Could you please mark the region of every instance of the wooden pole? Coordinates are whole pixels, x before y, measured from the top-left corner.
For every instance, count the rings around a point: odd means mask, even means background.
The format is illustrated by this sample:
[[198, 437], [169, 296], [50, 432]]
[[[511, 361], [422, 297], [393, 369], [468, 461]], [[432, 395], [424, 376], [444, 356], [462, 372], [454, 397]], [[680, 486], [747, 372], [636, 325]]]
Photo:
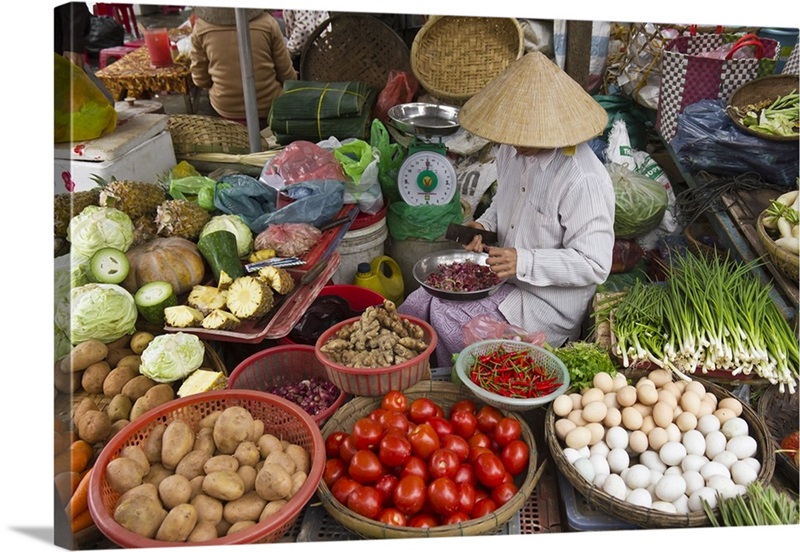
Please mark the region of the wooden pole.
[[588, 82], [591, 52], [592, 28], [592, 21], [567, 21], [567, 48], [565, 62], [565, 71], [586, 90], [588, 90]]

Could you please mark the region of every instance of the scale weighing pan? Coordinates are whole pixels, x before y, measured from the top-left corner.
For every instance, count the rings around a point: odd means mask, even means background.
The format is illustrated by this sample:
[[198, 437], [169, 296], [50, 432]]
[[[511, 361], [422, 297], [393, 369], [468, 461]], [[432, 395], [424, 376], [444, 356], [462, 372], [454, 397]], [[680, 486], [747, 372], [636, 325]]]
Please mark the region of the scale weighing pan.
[[460, 127], [458, 120], [458, 108], [437, 104], [417, 102], [396, 105], [390, 108], [387, 113], [395, 128], [405, 133], [415, 135], [447, 135], [455, 133]]

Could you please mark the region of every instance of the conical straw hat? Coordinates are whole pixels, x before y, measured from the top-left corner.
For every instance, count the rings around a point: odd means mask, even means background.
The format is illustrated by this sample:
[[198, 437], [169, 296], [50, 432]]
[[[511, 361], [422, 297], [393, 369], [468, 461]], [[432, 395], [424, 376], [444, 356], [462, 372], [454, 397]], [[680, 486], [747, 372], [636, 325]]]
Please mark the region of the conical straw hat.
[[606, 127], [608, 119], [605, 109], [590, 96], [578, 83], [540, 52], [532, 52], [511, 63], [508, 67], [465, 103], [460, 110], [458, 118], [461, 125], [468, 131], [493, 142], [531, 148], [552, 148], [572, 146], [586, 141], [601, 134]]

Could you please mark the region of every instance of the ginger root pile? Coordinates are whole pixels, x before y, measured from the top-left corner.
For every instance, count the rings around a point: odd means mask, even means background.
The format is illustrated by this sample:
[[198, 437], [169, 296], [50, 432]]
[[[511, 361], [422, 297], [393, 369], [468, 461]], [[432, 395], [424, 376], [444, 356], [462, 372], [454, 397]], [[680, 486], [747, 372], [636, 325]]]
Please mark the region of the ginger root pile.
[[320, 349], [333, 361], [347, 367], [363, 368], [393, 366], [414, 358], [427, 348], [428, 344], [423, 340], [424, 332], [422, 327], [398, 315], [395, 304], [388, 299], [381, 305], [368, 307], [357, 321], [344, 326], [331, 337]]

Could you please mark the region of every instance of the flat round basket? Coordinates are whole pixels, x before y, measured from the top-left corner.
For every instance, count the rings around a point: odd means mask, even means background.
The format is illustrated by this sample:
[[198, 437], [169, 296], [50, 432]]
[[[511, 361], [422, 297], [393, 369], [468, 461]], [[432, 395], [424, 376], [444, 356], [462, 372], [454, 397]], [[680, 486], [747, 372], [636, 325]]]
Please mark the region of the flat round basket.
[[[502, 528], [525, 504], [541, 476], [541, 467], [537, 470], [538, 453], [533, 434], [526, 421], [516, 414], [501, 410], [505, 416], [517, 419], [522, 425], [521, 439], [527, 444], [530, 452], [527, 470], [516, 477], [525, 480], [517, 481], [519, 492], [506, 503], [487, 516], [461, 523], [425, 528], [403, 527], [385, 524], [360, 515], [342, 505], [333, 495], [323, 479], [319, 484], [317, 494], [328, 513], [345, 527], [366, 538], [402, 538], [447, 537], [490, 534]], [[446, 382], [427, 380], [410, 387], [404, 393], [410, 401], [422, 397], [430, 398], [447, 412], [457, 402], [465, 399], [474, 400], [473, 396], [461, 386]], [[357, 397], [347, 403], [332, 416], [322, 429], [323, 440], [336, 431], [350, 432], [358, 419], [366, 416], [381, 403], [381, 398]]]
[[423, 88], [438, 99], [455, 104], [462, 104], [480, 90], [492, 79], [502, 73], [509, 64], [524, 54], [523, 30], [515, 18], [468, 17], [458, 16], [432, 16], [418, 32], [411, 46], [411, 69]]
[[766, 215], [763, 211], [758, 217], [756, 227], [759, 239], [766, 250], [770, 260], [781, 272], [793, 281], [798, 282], [800, 269], [800, 256], [792, 253], [777, 245], [766, 229], [763, 222]]
[[301, 54], [299, 74], [301, 80], [328, 82], [354, 81], [363, 82], [379, 91], [386, 86], [390, 70], [410, 71], [409, 50], [402, 38], [390, 27], [375, 17], [365, 14], [338, 14], [320, 24], [307, 41]]
[[[798, 430], [798, 393], [780, 392], [778, 385], [771, 385], [764, 392], [758, 400], [757, 411], [765, 422], [771, 436], [774, 440], [776, 448], [780, 448], [780, 442], [792, 432]], [[776, 451], [776, 468], [796, 485], [800, 479], [800, 471], [796, 463], [785, 453]]]
[[305, 448], [310, 454], [310, 469], [305, 482], [294, 496], [279, 511], [247, 529], [215, 539], [202, 542], [208, 545], [219, 545], [257, 543], [271, 543], [280, 540], [293, 525], [304, 507], [312, 497], [322, 476], [325, 459], [324, 443], [319, 428], [312, 418], [294, 403], [274, 395], [257, 391], [225, 389], [196, 394], [169, 402], [146, 413], [127, 425], [114, 436], [103, 449], [94, 465], [89, 483], [88, 508], [97, 526], [110, 540], [124, 548], [152, 548], [173, 544], [141, 536], [125, 528], [116, 522], [113, 515], [121, 495], [112, 488], [106, 476], [106, 468], [111, 461], [119, 456], [126, 446], [139, 446], [158, 425], [167, 425], [174, 420], [183, 420], [196, 432], [202, 419], [211, 413], [233, 406], [239, 406], [248, 410], [254, 419], [263, 421], [265, 433], [280, 435], [282, 439]]
[[[176, 156], [206, 153], [242, 154], [251, 154], [247, 127], [237, 123], [216, 117], [188, 114], [176, 114], [169, 117], [167, 127], [170, 133]], [[266, 150], [268, 146], [266, 142], [262, 137], [262, 150]]]
[[779, 75], [769, 75], [755, 79], [743, 85], [733, 92], [728, 103], [727, 112], [732, 121], [738, 128], [747, 133], [770, 141], [783, 142], [798, 141], [798, 133], [791, 136], [780, 136], [766, 133], [752, 129], [741, 121], [749, 110], [757, 111], [768, 106], [779, 97], [800, 90], [798, 75], [781, 74]]
[[[682, 514], [665, 512], [654, 508], [647, 508], [635, 505], [614, 497], [587, 481], [569, 461], [564, 453], [555, 431], [555, 415], [552, 402], [545, 417], [545, 439], [557, 467], [577, 491], [593, 506], [614, 517], [625, 520], [644, 528], [684, 528], [710, 526], [711, 524], [705, 512], [699, 511]], [[769, 484], [775, 470], [774, 445], [764, 421], [749, 405], [742, 403], [743, 410], [741, 417], [748, 423], [750, 434], [757, 442], [757, 450], [756, 459], [762, 464], [756, 480], [765, 486]], [[707, 391], [719, 399], [735, 396], [722, 387], [701, 378], [692, 378], [703, 383]]]

